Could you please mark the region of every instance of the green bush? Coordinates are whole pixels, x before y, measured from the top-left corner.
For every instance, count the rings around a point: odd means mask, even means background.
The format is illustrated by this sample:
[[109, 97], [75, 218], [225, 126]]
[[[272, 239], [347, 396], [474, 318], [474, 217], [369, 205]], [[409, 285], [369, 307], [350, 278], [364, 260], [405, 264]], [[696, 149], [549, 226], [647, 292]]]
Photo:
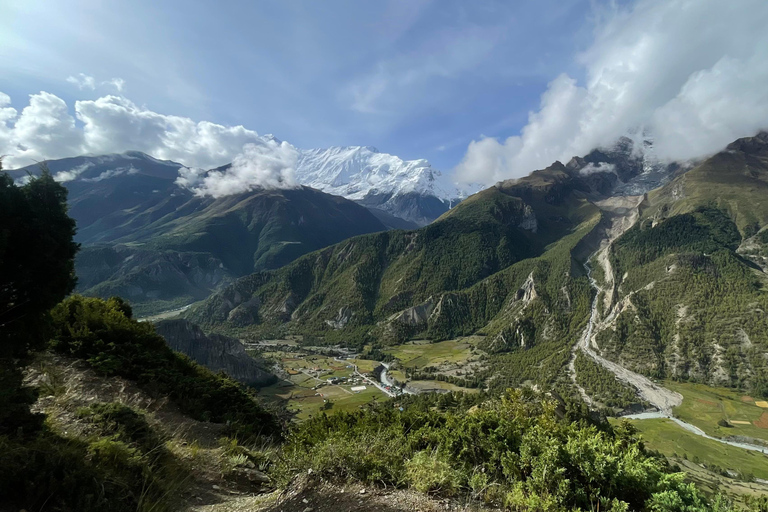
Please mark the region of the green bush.
[[452, 467], [451, 463], [437, 452], [424, 450], [416, 453], [411, 459], [406, 462], [406, 476], [410, 485], [421, 492], [438, 494], [446, 496], [452, 496], [457, 494], [462, 486], [463, 475]]
[[136, 411], [130, 407], [120, 403], [101, 403], [82, 408], [77, 413], [78, 417], [100, 428], [101, 434], [114, 436], [117, 440], [134, 445], [139, 449], [145, 452], [153, 452], [163, 445], [162, 441], [155, 433], [147, 422], [143, 414]]
[[611, 430], [606, 424], [599, 428], [583, 419], [575, 421], [565, 420], [557, 403], [528, 391], [510, 391], [501, 398], [473, 408], [441, 412], [418, 401], [401, 412], [386, 405], [364, 411], [317, 416], [305, 422], [290, 435], [284, 453], [283, 468], [318, 471], [324, 477], [400, 486], [411, 486], [421, 491], [452, 495], [471, 494], [513, 510], [530, 511], [603, 510], [704, 511], [713, 510], [695, 487], [683, 481], [683, 474], [673, 473], [665, 460], [647, 452], [628, 423]]
[[100, 512], [107, 510], [118, 512], [160, 512], [172, 510], [166, 485], [161, 481], [141, 451], [120, 441], [106, 438], [96, 438], [90, 442], [60, 437], [52, 432], [44, 431], [33, 439], [20, 440], [0, 435], [0, 508], [9, 507], [13, 509]]

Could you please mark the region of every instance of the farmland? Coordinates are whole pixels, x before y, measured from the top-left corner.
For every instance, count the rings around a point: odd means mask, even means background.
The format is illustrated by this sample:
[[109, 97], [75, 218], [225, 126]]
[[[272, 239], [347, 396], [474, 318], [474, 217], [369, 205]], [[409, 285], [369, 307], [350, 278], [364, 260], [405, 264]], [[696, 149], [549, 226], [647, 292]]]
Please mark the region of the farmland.
[[[303, 420], [323, 411], [330, 413], [357, 409], [373, 401], [386, 399], [388, 397], [375, 387], [368, 384], [355, 374], [355, 365], [361, 373], [371, 373], [377, 364], [375, 361], [356, 359], [345, 360], [322, 354], [316, 354], [299, 346], [289, 348], [282, 345], [281, 350], [268, 349], [261, 352], [261, 356], [275, 364], [274, 370], [283, 378], [277, 383], [261, 389], [259, 395], [266, 399], [282, 402], [288, 410], [295, 414], [295, 420]], [[366, 388], [360, 390], [361, 385]]]
[[[682, 394], [684, 398], [682, 404], [674, 409], [675, 416], [702, 429], [706, 433], [715, 437], [744, 436], [768, 442], [768, 409], [759, 405], [768, 405], [751, 397], [729, 389], [711, 387], [702, 384], [674, 382], [668, 381], [665, 386]], [[723, 426], [722, 422], [727, 422], [727, 426]]]
[[656, 450], [668, 457], [675, 460], [687, 460], [697, 464], [702, 464], [715, 473], [722, 471], [732, 471], [734, 475], [750, 480], [752, 476], [761, 479], [768, 479], [768, 456], [758, 452], [746, 450], [723, 444], [716, 441], [704, 438], [687, 431], [669, 419], [647, 419], [630, 421], [637, 428], [647, 446], [651, 449]]
[[[268, 400], [280, 403], [293, 413], [295, 420], [302, 421], [321, 412], [331, 413], [358, 409], [371, 402], [386, 400], [388, 396], [355, 373], [355, 367], [359, 373], [370, 375], [380, 362], [366, 359], [359, 359], [355, 355], [335, 353], [327, 347], [303, 346], [299, 339], [277, 340], [248, 344], [250, 351], [273, 364], [272, 370], [281, 378], [276, 384], [261, 389], [259, 395]], [[417, 341], [388, 348], [385, 352], [394, 358], [388, 375], [402, 384], [408, 382], [411, 392], [452, 391], [477, 392], [477, 389], [469, 389], [437, 378], [441, 375], [455, 377], [479, 367], [482, 354], [473, 347], [477, 340], [473, 337], [436, 343]], [[429, 377], [410, 381], [405, 372], [424, 372], [429, 372]], [[359, 385], [367, 389], [360, 390]]]

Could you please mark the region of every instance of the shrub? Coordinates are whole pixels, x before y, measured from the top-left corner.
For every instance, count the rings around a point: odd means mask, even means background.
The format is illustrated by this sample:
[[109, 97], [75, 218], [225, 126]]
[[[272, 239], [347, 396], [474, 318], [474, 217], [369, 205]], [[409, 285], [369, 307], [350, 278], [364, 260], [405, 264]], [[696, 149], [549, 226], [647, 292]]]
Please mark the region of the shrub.
[[454, 469], [449, 461], [444, 457], [440, 456], [438, 452], [425, 450], [416, 453], [406, 464], [406, 473], [408, 481], [414, 488], [422, 492], [451, 496], [456, 495], [462, 486], [462, 476], [460, 472]]

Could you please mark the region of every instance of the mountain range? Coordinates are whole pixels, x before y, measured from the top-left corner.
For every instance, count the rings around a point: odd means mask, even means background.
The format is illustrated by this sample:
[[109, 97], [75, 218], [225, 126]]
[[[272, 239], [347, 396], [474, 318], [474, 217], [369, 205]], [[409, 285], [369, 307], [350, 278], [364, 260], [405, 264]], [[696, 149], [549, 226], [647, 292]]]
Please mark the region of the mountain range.
[[[280, 190], [263, 189], [219, 198], [201, 197], [175, 183], [181, 164], [155, 159], [142, 153], [130, 152], [118, 155], [71, 158], [46, 162], [50, 172], [69, 189], [69, 212], [79, 225], [76, 240], [83, 245], [76, 261], [79, 292], [104, 297], [119, 295], [131, 301], [138, 314], [182, 306], [205, 297], [224, 283], [254, 271], [277, 268], [303, 254], [356, 235], [387, 229], [384, 225], [365, 208], [351, 201], [306, 187]], [[34, 167], [22, 171], [39, 172]]]
[[460, 188], [439, 171], [431, 167], [427, 159], [405, 161], [396, 156], [379, 152], [376, 148], [365, 146], [352, 146], [300, 151], [296, 171], [296, 177], [300, 183], [335, 195], [339, 195], [360, 203], [377, 213], [381, 212], [412, 223], [417, 227], [428, 224], [480, 187], [476, 185]]
[[[78, 240], [84, 245], [76, 265], [82, 292], [98, 296], [123, 295], [143, 313], [206, 299], [187, 313], [188, 318], [209, 330], [259, 336], [297, 333], [370, 350], [416, 338], [439, 340], [471, 334], [482, 336], [481, 347], [495, 361], [470, 377], [491, 386], [500, 379], [557, 383], [586, 322], [594, 322], [590, 342], [602, 355], [644, 375], [693, 379], [713, 383], [762, 390], [767, 341], [762, 333], [766, 258], [768, 207], [765, 203], [768, 134], [738, 140], [710, 157], [697, 162], [671, 163], [655, 160], [652, 141], [621, 138], [615, 144], [480, 191], [454, 205], [462, 195], [424, 161], [404, 161], [363, 146], [301, 152], [298, 179], [355, 201], [307, 187], [255, 191], [216, 198], [198, 196], [175, 183], [182, 165], [135, 153], [49, 161], [49, 168], [70, 190], [70, 212], [79, 223]], [[380, 215], [394, 216], [393, 206], [417, 197], [431, 197], [445, 208], [434, 222], [417, 229], [388, 230]], [[594, 305], [587, 269], [593, 268], [600, 296]], [[423, 200], [411, 210], [421, 223], [429, 220]]]
[[[564, 164], [557, 162], [520, 179], [501, 182], [466, 199], [431, 224], [418, 230], [381, 232], [359, 236], [306, 255], [278, 270], [256, 273], [233, 282], [190, 311], [187, 317], [207, 328], [256, 336], [301, 333], [334, 343], [370, 349], [413, 339], [444, 340], [471, 334], [482, 336], [481, 346], [491, 359], [467, 379], [492, 387], [536, 383], [557, 384], [568, 378], [564, 370], [588, 322], [591, 326], [588, 344], [610, 359], [647, 376], [680, 378], [747, 389], [765, 395], [768, 348], [764, 313], [768, 308], [766, 268], [768, 211], [768, 134], [739, 140], [703, 161], [681, 164], [656, 162], [650, 152], [626, 139]], [[595, 285], [601, 295], [593, 304]]]

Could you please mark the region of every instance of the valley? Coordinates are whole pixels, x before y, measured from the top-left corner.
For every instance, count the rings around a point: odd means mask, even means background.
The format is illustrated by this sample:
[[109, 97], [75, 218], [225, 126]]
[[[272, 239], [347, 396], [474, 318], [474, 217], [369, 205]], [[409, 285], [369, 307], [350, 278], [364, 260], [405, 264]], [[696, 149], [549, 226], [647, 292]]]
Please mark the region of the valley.
[[768, 0], [622, 0], [303, 2], [121, 2], [12, 0], [0, 3], [3, 81], [0, 87], [0, 512], [768, 512]]
[[[727, 172], [747, 174], [757, 188], [768, 170], [768, 134], [685, 169], [643, 161], [625, 140], [612, 151], [602, 150], [498, 184], [469, 197], [421, 228], [386, 229], [377, 215], [350, 201], [310, 189], [260, 190], [217, 198], [183, 196], [172, 205], [152, 204], [166, 213], [141, 219], [119, 207], [106, 217], [131, 219], [116, 228], [120, 238], [85, 247], [74, 269], [93, 293], [124, 293], [128, 299], [67, 298], [72, 317], [94, 308], [115, 323], [113, 336], [131, 335], [181, 352], [192, 361], [220, 374], [179, 375], [173, 387], [211, 378], [224, 389], [238, 389], [291, 431], [278, 457], [292, 456], [295, 467], [369, 476], [369, 483], [400, 482], [419, 455], [419, 432], [401, 426], [413, 421], [433, 426], [435, 439], [459, 435], [474, 422], [506, 423], [507, 413], [544, 422], [556, 421], [563, 429], [593, 428], [663, 455], [653, 464], [678, 465], [703, 489], [716, 487], [735, 493], [759, 493], [768, 478], [768, 401], [766, 317], [768, 281], [760, 264], [768, 246], [762, 203], [752, 194], [742, 203], [691, 200], [712, 180], [712, 166], [727, 158]], [[75, 340], [65, 355], [81, 357], [100, 371], [128, 371], [100, 351], [115, 351], [133, 375], [145, 355], [129, 344], [124, 355], [120, 343], [105, 344], [85, 329], [86, 353]], [[363, 455], [338, 456], [338, 450], [368, 450], [369, 439], [377, 439], [376, 460], [357, 466]], [[487, 461], [474, 462], [453, 454], [467, 472]], [[83, 319], [103, 330], [99, 315], [88, 313]], [[398, 461], [387, 458], [399, 449], [408, 454]], [[219, 421], [228, 422], [227, 412], [216, 408]], [[115, 175], [138, 180], [139, 171]], [[353, 232], [333, 231], [341, 223]]]
[[281, 380], [259, 390], [259, 396], [286, 408], [295, 421], [301, 421], [323, 412], [330, 414], [340, 411], [353, 411], [392, 398], [425, 393], [440, 393], [455, 392], [478, 393], [480, 389], [463, 387], [452, 383], [451, 379], [477, 367], [484, 356], [474, 348], [478, 338], [462, 339], [436, 343], [418, 341], [389, 348], [385, 351], [386, 361], [363, 359], [357, 354], [341, 347], [322, 347], [307, 345], [298, 338], [245, 343], [248, 352], [272, 365], [271, 369]]

